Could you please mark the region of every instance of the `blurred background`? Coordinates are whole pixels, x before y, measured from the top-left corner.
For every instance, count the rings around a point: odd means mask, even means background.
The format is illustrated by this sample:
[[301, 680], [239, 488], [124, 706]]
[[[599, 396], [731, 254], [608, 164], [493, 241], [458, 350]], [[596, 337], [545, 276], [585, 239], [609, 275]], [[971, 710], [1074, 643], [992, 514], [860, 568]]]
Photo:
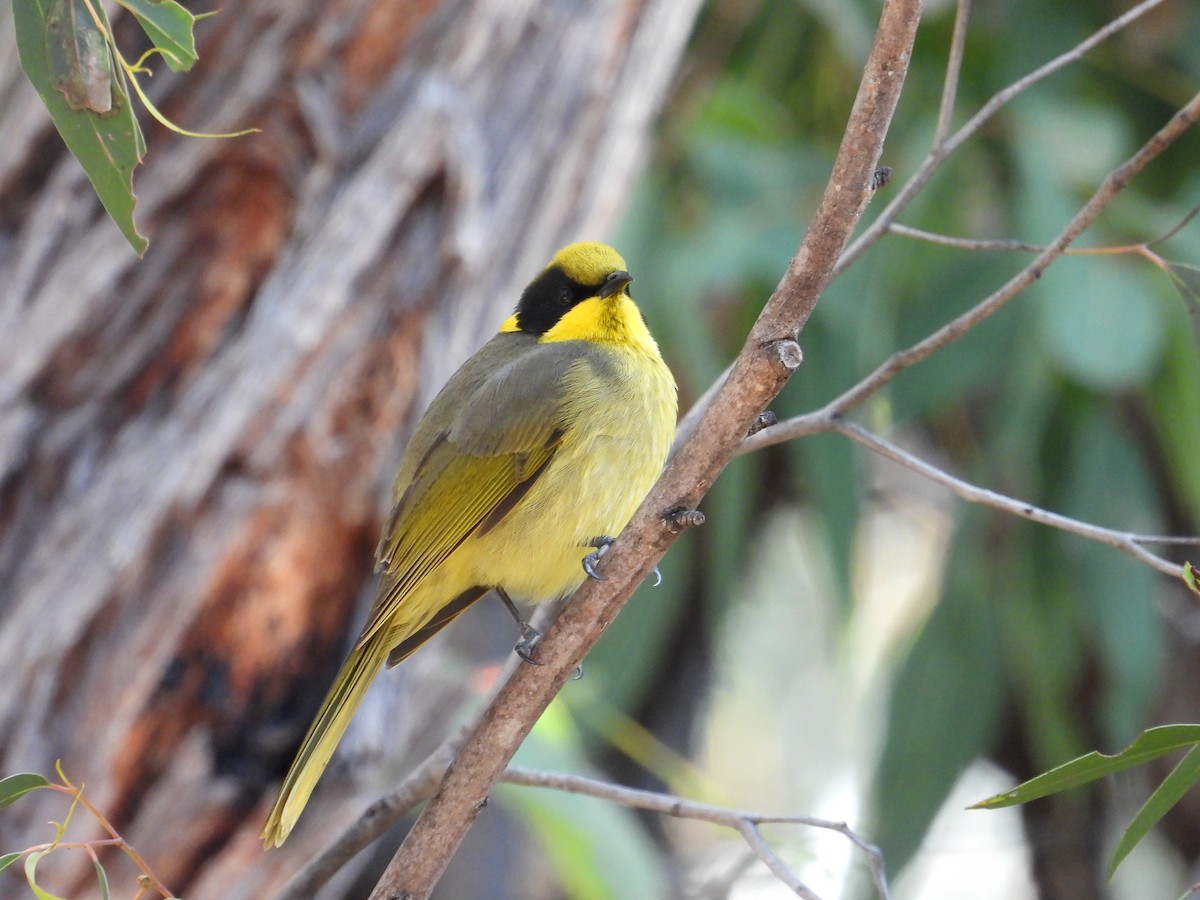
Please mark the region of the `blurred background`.
[[[796, 248], [825, 183], [878, 17], [877, 3], [812, 0], [490, 4], [342, 0], [317, 13], [254, 0], [199, 25], [201, 63], [193, 74], [154, 78], [159, 103], [187, 128], [259, 126], [263, 134], [228, 142], [189, 141], [149, 127], [150, 153], [135, 182], [152, 248], [139, 263], [104, 216], [16, 68], [9, 29], [0, 27], [0, 322], [0, 659], [11, 674], [0, 697], [0, 774], [64, 766], [176, 892], [185, 897], [265, 897], [477, 707], [517, 636], [501, 606], [485, 601], [374, 687], [295, 835], [267, 856], [255, 840], [276, 787], [372, 596], [371, 556], [406, 430], [446, 376], [493, 331], [553, 249], [574, 238], [610, 239], [629, 261], [636, 295], [690, 406], [728, 364]], [[963, 502], [835, 435], [792, 442], [734, 460], [703, 503], [708, 524], [681, 537], [663, 562], [663, 585], [641, 589], [522, 747], [517, 764], [587, 774], [740, 808], [842, 819], [883, 848], [897, 898], [1174, 898], [1200, 879], [1200, 797], [1187, 796], [1106, 884], [1103, 871], [1117, 836], [1166, 769], [1153, 767], [1012, 811], [965, 811], [967, 806], [1079, 754], [1119, 749], [1150, 725], [1200, 721], [1200, 614], [1185, 589], [1111, 549]], [[1200, 532], [1200, 371], [1196, 304], [1144, 256], [1065, 257], [993, 319], [896, 379], [855, 417], [960, 478], [1096, 524], [1157, 535]], [[900, 221], [960, 237], [1049, 242], [1102, 179], [1198, 90], [1200, 8], [1171, 1], [1006, 107], [947, 162]], [[441, 898], [791, 897], [732, 833], [544, 790], [499, 786], [438, 889]], [[1028, 261], [1028, 253], [955, 249], [889, 235], [829, 287], [801, 339], [806, 361], [772, 408], [781, 418], [813, 409], [996, 288]], [[971, 16], [955, 126], [1002, 88], [1104, 26], [1126, 3], [977, 2]], [[1139, 243], [1170, 232], [1200, 201], [1200, 135], [1190, 133], [1137, 178], [1079, 243], [1089, 247]], [[867, 221], [921, 162], [933, 136], [955, 8], [930, 1], [882, 162], [894, 170]], [[823, 898], [871, 896], [865, 861], [838, 836], [784, 825], [767, 829], [774, 847]], [[50, 839], [45, 822], [66, 815], [61, 798], [34, 794], [0, 813], [0, 853]], [[363, 897], [400, 835], [346, 871], [322, 897]], [[70, 897], [96, 894], [89, 860], [64, 853], [48, 883]], [[1200, 266], [1200, 225], [1193, 221], [1154, 250], [1172, 262]], [[27, 890], [12, 869], [0, 875], [0, 895]], [[143, 40], [118, 16], [117, 41]], [[132, 871], [110, 859], [113, 883]]]

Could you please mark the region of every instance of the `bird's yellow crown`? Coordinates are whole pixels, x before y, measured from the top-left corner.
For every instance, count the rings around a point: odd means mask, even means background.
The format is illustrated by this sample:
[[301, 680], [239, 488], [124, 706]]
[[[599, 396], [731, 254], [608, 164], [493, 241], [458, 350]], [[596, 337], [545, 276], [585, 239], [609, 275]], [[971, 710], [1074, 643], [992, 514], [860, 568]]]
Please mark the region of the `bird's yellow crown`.
[[594, 242], [577, 242], [560, 249], [553, 257], [547, 269], [558, 268], [570, 279], [582, 285], [601, 286], [610, 274], [617, 271], [627, 271], [627, 264], [616, 250], [605, 244]]

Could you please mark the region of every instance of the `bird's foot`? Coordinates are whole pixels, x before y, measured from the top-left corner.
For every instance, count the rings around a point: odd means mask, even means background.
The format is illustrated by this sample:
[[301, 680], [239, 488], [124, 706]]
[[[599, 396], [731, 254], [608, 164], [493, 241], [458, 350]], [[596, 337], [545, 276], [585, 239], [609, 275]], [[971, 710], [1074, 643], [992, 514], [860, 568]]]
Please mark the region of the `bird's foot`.
[[536, 648], [542, 637], [541, 632], [526, 623], [522, 623], [521, 632], [521, 640], [513, 647], [519, 657], [527, 663], [538, 666], [543, 665], [535, 657]]
[[496, 592], [515, 621], [521, 634], [521, 640], [515, 645], [514, 650], [525, 662], [535, 665], [542, 665], [534, 657], [535, 650], [542, 637], [542, 633], [524, 620], [515, 604], [503, 589], [497, 588]]
[[[596, 566], [608, 551], [615, 539], [607, 536], [602, 536], [594, 539], [592, 546], [596, 547], [594, 551], [585, 556], [582, 562], [583, 567], [588, 576], [596, 580], [605, 580], [605, 577], [596, 570]], [[653, 569], [654, 580], [653, 587], [662, 584], [662, 575], [657, 565]], [[703, 521], [703, 514], [697, 513], [700, 517]]]
[[610, 546], [614, 543], [614, 538], [607, 536], [600, 536], [593, 539], [590, 545], [595, 549], [583, 558], [582, 565], [588, 577], [597, 580], [605, 580], [604, 576], [597, 571], [596, 567], [599, 562], [608, 551]]

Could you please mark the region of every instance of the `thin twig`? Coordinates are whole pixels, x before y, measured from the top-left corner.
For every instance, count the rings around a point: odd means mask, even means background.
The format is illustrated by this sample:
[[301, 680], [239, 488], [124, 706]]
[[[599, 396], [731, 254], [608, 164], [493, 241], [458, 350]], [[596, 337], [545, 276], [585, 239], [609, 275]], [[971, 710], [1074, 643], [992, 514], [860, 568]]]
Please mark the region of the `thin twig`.
[[644, 810], [678, 818], [708, 822], [739, 830], [755, 852], [778, 876], [796, 890], [793, 882], [783, 877], [760, 851], [760, 846], [786, 870], [786, 866], [761, 838], [757, 827], [764, 824], [792, 824], [834, 831], [846, 837], [867, 856], [875, 886], [881, 900], [887, 900], [889, 894], [883, 857], [879, 849], [852, 830], [846, 823], [806, 816], [774, 815], [703, 803], [662, 793], [626, 787], [578, 775], [537, 771], [516, 767], [508, 767], [501, 779], [508, 783], [559, 790], [593, 797], [617, 803], [628, 808]]
[[1176, 235], [1194, 219], [1200, 212], [1200, 205], [1196, 205], [1182, 218], [1183, 219], [1163, 235], [1150, 241], [1146, 242], [1146, 246], [1152, 247], [1156, 244], [1165, 242]]
[[1014, 240], [990, 240], [963, 238], [932, 232], [896, 223], [892, 223], [888, 229], [888, 233], [920, 240], [939, 245], [974, 251], [1039, 252], [1044, 250], [1045, 246]]
[[856, 423], [835, 416], [830, 422], [830, 430], [838, 432], [883, 456], [945, 487], [965, 501], [984, 505], [1051, 527], [1087, 538], [1122, 551], [1161, 573], [1177, 578], [1182, 577], [1183, 567], [1146, 550], [1141, 544], [1158, 542], [1155, 537], [1102, 527], [1053, 512], [970, 483], [958, 478], [914, 455]]
[[971, 4], [969, 0], [958, 0], [951, 42], [949, 51], [941, 101], [932, 145], [936, 147], [943, 143], [948, 133], [952, 122], [964, 53]]
[[[98, 845], [119, 847], [133, 862], [139, 869], [152, 887], [160, 893], [162, 897], [173, 897], [173, 893], [157, 876], [137, 850], [124, 839], [104, 814], [84, 796], [84, 785], [75, 786], [64, 774], [60, 765], [56, 768], [62, 784], [47, 783], [46, 788], [70, 796], [90, 814], [110, 837], [93, 842]], [[57, 846], [67, 846], [62, 843]]]
[[741, 835], [754, 854], [763, 862], [776, 878], [804, 900], [822, 900], [819, 896], [800, 879], [774, 851], [762, 836], [755, 824], [747, 819], [741, 818], [731, 824]]
[[790, 419], [745, 439], [740, 454], [799, 437], [832, 432], [840, 433], [885, 457], [947, 488], [964, 500], [989, 506], [1042, 524], [1097, 541], [1128, 553], [1159, 572], [1177, 578], [1182, 576], [1182, 567], [1145, 549], [1142, 545], [1155, 543], [1200, 545], [1200, 537], [1176, 537], [1140, 534], [1101, 527], [1042, 509], [1028, 503], [967, 482], [952, 475], [855, 423], [844, 418], [842, 412], [832, 404], [819, 411]]
[[973, 117], [944, 142], [935, 143], [929, 154], [895, 197], [881, 212], [874, 222], [849, 246], [834, 269], [834, 278], [851, 265], [872, 245], [884, 235], [899, 215], [917, 195], [949, 155], [974, 134], [999, 110], [1022, 92], [1079, 59], [1092, 48], [1126, 27], [1143, 15], [1165, 2], [1165, 0], [1144, 0], [1072, 48], [993, 95]]
[[1163, 544], [1195, 546], [1200, 546], [1200, 536], [1177, 536], [1155, 535], [1134, 535], [1133, 540], [1140, 544]]

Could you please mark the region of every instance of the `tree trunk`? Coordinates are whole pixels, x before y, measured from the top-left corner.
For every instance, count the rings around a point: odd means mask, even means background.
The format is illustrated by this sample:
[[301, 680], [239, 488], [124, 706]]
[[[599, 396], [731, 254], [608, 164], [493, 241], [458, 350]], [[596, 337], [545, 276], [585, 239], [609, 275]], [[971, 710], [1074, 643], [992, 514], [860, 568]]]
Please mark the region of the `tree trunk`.
[[[257, 125], [263, 133], [229, 141], [184, 139], [149, 123], [147, 164], [137, 174], [138, 218], [153, 244], [140, 262], [105, 216], [18, 68], [8, 22], [0, 33], [0, 490], [0, 775], [29, 769], [51, 775], [56, 758], [174, 891], [191, 899], [266, 896], [361, 808], [371, 791], [334, 770], [286, 847], [265, 855], [257, 839], [272, 794], [370, 596], [372, 552], [407, 427], [449, 372], [491, 333], [556, 246], [579, 237], [604, 237], [624, 204], [699, 0], [468, 2], [340, 0], [321, 6], [249, 0], [197, 25], [202, 61], [191, 74], [155, 76], [156, 102], [183, 127], [214, 131]], [[368, 698], [346, 745], [402, 758], [441, 739], [445, 691], [429, 674], [437, 667], [414, 662], [393, 672]], [[48, 840], [47, 821], [65, 816], [64, 798], [38, 791], [7, 810], [0, 822], [0, 853]], [[54, 886], [74, 897], [90, 892], [91, 864], [82, 853], [62, 852]], [[114, 24], [131, 60], [140, 37], [125, 15]], [[105, 858], [112, 879], [130, 878], [133, 870], [116, 855]], [[403, 681], [408, 696], [399, 722], [395, 688]]]

